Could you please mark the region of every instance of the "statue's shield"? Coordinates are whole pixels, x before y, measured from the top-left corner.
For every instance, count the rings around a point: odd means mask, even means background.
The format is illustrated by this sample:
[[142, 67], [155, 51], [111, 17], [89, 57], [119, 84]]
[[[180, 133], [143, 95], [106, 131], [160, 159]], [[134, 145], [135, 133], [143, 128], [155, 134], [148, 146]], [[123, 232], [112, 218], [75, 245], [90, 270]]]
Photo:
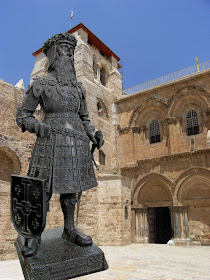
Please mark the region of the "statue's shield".
[[25, 176], [11, 175], [11, 217], [15, 228], [19, 234], [27, 238], [33, 238], [39, 235], [44, 229], [46, 221], [46, 195], [44, 189], [45, 180], [43, 180], [31, 177]]

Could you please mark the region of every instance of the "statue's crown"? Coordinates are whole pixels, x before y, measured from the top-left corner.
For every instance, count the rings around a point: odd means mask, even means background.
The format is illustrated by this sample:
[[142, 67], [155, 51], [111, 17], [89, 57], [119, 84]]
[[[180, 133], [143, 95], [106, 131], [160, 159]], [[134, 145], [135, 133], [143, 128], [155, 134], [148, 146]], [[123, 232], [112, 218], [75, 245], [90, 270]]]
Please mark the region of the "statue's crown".
[[72, 35], [68, 33], [61, 33], [53, 36], [44, 43], [43, 48], [44, 53], [47, 54], [47, 51], [53, 46], [57, 44], [64, 43], [66, 43], [72, 45], [74, 49], [76, 47], [77, 41], [74, 35]]

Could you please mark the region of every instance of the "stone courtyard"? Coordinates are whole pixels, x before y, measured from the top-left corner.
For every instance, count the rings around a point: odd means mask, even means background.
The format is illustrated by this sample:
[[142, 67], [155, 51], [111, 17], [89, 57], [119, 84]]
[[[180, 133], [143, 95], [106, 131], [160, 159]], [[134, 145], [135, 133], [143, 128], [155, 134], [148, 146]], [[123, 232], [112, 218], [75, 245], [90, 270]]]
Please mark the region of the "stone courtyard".
[[[174, 246], [159, 244], [130, 244], [132, 245], [120, 246], [101, 246], [101, 248], [104, 252], [109, 265], [109, 269], [105, 271], [85, 276], [74, 278], [80, 280], [158, 280], [210, 280], [210, 268], [209, 266], [210, 250], [208, 246]], [[0, 261], [0, 280], [24, 280], [20, 265], [18, 260], [12, 261]]]

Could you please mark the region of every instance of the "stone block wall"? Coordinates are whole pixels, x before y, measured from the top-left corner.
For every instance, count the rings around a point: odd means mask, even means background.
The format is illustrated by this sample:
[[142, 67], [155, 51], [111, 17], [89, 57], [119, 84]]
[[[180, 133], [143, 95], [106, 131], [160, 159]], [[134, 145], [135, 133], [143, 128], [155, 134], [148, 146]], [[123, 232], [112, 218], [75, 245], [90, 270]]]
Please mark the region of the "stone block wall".
[[131, 235], [131, 209], [130, 186], [130, 182], [118, 175], [109, 175], [104, 174], [99, 176], [99, 191], [98, 228], [98, 232], [97, 236], [99, 245], [122, 245], [129, 244], [131, 241], [130, 233]]
[[14, 243], [15, 239], [16, 241], [17, 233], [13, 226], [11, 221], [10, 202], [10, 184], [9, 182], [1, 181], [0, 179], [0, 260], [12, 259], [17, 258], [16, 249], [15, 251]]
[[81, 199], [79, 204], [77, 204], [77, 207], [79, 207], [78, 215], [77, 217], [77, 211], [78, 209], [76, 209], [75, 214], [75, 221], [78, 221], [77, 226], [84, 232], [88, 235], [92, 237], [95, 243], [96, 242], [97, 244], [98, 238], [97, 240], [98, 228], [98, 187], [89, 190], [82, 193]]
[[15, 112], [18, 105], [23, 100], [24, 91], [4, 81], [0, 80], [0, 156], [1, 160], [0, 169], [0, 259], [7, 259], [16, 258], [16, 252], [14, 246], [14, 242], [17, 236], [17, 234], [12, 224], [10, 216], [10, 174], [21, 174], [26, 175], [29, 160], [34, 140], [34, 136], [28, 133], [22, 134], [21, 130], [18, 127], [15, 120]]
[[189, 235], [192, 244], [209, 245], [210, 245], [210, 214], [209, 216], [210, 210], [210, 205], [202, 205], [196, 204], [198, 205], [192, 205], [188, 207], [189, 225], [190, 230]]

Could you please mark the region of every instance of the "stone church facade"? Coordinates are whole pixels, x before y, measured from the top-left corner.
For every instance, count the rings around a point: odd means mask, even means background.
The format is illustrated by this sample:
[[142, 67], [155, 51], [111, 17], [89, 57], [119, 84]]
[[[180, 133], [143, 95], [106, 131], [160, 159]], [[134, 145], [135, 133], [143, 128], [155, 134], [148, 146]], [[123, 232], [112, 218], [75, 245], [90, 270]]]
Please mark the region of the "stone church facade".
[[[210, 110], [209, 106], [210, 96], [210, 71], [206, 70], [175, 81], [122, 98], [116, 102], [118, 111], [118, 158], [122, 175], [130, 178], [132, 218], [131, 222], [132, 232], [132, 242], [143, 243], [147, 242], [166, 243], [171, 237], [178, 244], [210, 244], [210, 155], [208, 132], [210, 128]], [[125, 150], [126, 143], [130, 143]]]
[[[119, 66], [119, 57], [113, 52], [90, 31], [82, 23], [68, 31], [76, 36], [78, 42], [75, 52], [75, 65], [77, 77], [84, 85], [87, 91], [87, 102], [91, 121], [97, 129], [101, 129], [104, 135], [105, 143], [101, 151], [97, 151], [95, 157], [100, 169], [99, 171], [95, 170], [98, 182], [98, 187], [84, 192], [75, 218], [79, 227], [86, 233], [92, 236], [95, 242], [100, 245], [124, 245], [132, 242], [139, 243], [166, 243], [172, 237], [176, 244], [210, 244], [210, 137], [208, 133], [210, 129], [210, 70], [201, 71], [174, 81], [128, 95], [124, 94], [122, 90], [122, 78], [118, 70]], [[35, 137], [28, 132], [22, 133], [16, 125], [14, 116], [16, 108], [23, 98], [24, 88], [18, 85], [14, 86], [0, 80], [0, 198], [0, 259], [14, 258], [15, 252], [13, 244], [17, 235], [11, 224], [10, 217], [10, 174], [26, 174], [29, 160]], [[47, 228], [62, 226], [62, 212], [60, 208], [58, 195], [54, 195], [51, 200], [50, 209], [47, 219]], [[38, 75], [47, 75], [47, 60], [41, 48], [33, 54], [36, 59], [31, 79]], [[41, 119], [43, 114], [38, 109], [35, 116]]]

